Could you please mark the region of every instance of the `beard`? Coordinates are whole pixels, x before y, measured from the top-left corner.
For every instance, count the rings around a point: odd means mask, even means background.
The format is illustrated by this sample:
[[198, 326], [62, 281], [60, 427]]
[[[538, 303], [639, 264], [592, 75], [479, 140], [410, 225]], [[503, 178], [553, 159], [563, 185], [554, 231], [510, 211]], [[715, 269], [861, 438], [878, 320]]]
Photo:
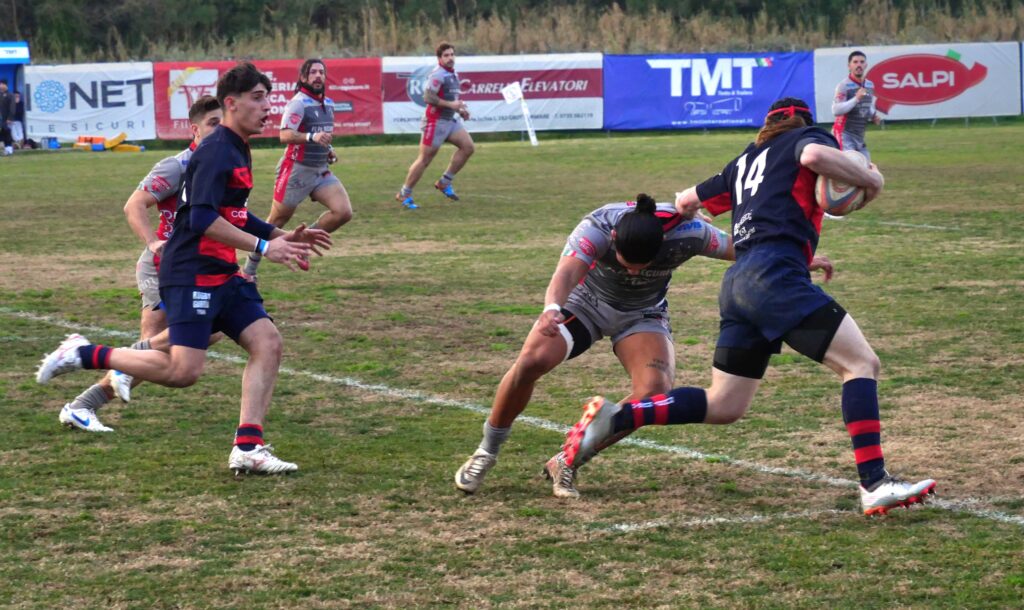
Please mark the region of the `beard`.
[[322, 94], [325, 88], [323, 83], [316, 83], [306, 82], [305, 85], [312, 91], [318, 95]]

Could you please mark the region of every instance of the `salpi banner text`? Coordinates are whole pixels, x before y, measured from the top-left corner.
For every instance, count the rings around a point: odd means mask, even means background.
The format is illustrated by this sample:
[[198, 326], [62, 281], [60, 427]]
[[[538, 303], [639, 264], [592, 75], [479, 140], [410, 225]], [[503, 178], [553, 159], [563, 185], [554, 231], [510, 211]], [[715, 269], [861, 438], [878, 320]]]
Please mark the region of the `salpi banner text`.
[[[472, 132], [520, 131], [526, 129], [520, 103], [506, 103], [500, 90], [512, 82], [520, 82], [536, 130], [575, 129], [600, 129], [603, 123], [602, 82], [602, 55], [598, 53], [457, 57], [455, 68], [461, 83], [460, 99], [466, 102], [471, 115], [465, 126]], [[432, 70], [437, 67], [436, 57], [384, 57], [383, 62], [383, 113], [385, 133], [414, 133], [419, 131], [425, 108], [423, 97], [423, 83]]]
[[103, 63], [44, 66], [26, 66], [24, 70], [26, 118], [28, 137], [35, 139], [51, 137], [66, 141], [85, 135], [110, 137], [125, 133], [129, 139], [152, 139], [156, 137], [154, 116], [152, 63], [148, 62], [130, 62], [126, 63]]
[[[359, 58], [355, 59], [324, 59], [327, 75], [326, 96], [332, 99], [335, 105], [335, 135], [373, 134], [382, 132], [381, 109], [381, 62], [379, 58]], [[156, 119], [157, 131], [161, 139], [189, 138], [188, 109], [195, 100], [203, 95], [216, 95], [216, 81], [222, 73], [234, 66], [235, 62], [221, 61], [217, 62], [164, 62], [154, 64], [153, 70], [156, 106]], [[277, 137], [284, 107], [293, 96], [300, 66], [304, 60], [258, 60], [253, 63], [270, 78], [272, 85], [270, 100], [272, 105], [270, 123], [261, 135], [265, 137]]]
[[868, 65], [866, 78], [874, 83], [877, 108], [891, 120], [1013, 115], [1021, 114], [1021, 56], [1018, 42], [977, 43], [819, 49], [814, 52], [814, 67], [819, 121], [833, 121], [831, 105], [837, 84], [848, 75], [847, 61], [850, 51], [861, 50], [866, 54]]
[[776, 99], [786, 96], [800, 97], [813, 105], [813, 56], [810, 52], [784, 53], [689, 54], [679, 55], [606, 55], [604, 63], [605, 91], [604, 128], [614, 130], [665, 129], [760, 126], [768, 108]]

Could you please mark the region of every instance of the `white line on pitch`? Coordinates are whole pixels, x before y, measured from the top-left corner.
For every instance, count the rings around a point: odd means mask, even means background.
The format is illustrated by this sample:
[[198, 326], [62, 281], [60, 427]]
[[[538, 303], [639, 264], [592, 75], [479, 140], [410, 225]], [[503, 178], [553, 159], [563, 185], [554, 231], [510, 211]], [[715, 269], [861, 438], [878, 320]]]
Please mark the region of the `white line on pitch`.
[[[644, 439], [629, 437], [618, 443], [710, 462], [720, 462], [764, 474], [775, 475], [822, 483], [835, 487], [854, 488], [859, 484], [854, 481], [792, 468], [775, 467], [719, 454], [709, 454], [678, 445], [670, 445]], [[379, 395], [444, 406], [454, 407], [480, 414], [490, 414], [489, 408], [471, 402], [429, 395], [418, 391], [395, 388], [382, 384], [369, 384], [350, 377], [340, 377], [283, 367], [279, 371], [284, 374], [309, 378], [314, 380], [358, 389]], [[136, 338], [138, 334], [107, 328], [75, 323], [56, 317], [0, 307], [0, 313], [12, 317], [45, 323], [78, 332], [99, 334], [132, 340]], [[955, 512], [960, 512], [987, 519], [1024, 527], [1024, 517], [973, 507], [979, 501], [975, 499], [961, 500], [931, 499], [928, 505]], [[517, 421], [527, 425], [563, 434], [569, 430], [568, 426], [533, 416], [520, 416]], [[233, 355], [211, 351], [207, 352], [210, 358], [244, 365], [246, 359]]]
[[826, 509], [774, 514], [757, 514], [734, 517], [711, 516], [680, 520], [664, 519], [654, 520], [636, 523], [617, 523], [601, 529], [618, 533], [628, 533], [666, 527], [678, 529], [722, 525], [738, 525], [773, 522], [783, 520], [814, 518], [824, 515], [855, 515], [855, 512], [835, 509]]

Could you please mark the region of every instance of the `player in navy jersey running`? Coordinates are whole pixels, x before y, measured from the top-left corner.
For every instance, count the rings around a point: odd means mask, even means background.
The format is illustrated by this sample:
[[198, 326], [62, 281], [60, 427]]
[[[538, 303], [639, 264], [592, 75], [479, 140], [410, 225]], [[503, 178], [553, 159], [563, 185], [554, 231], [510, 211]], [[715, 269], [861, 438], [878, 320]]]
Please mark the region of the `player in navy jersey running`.
[[[189, 118], [193, 139], [188, 148], [173, 156], [167, 157], [158, 162], [141, 182], [123, 207], [131, 229], [146, 246], [139, 258], [136, 267], [136, 277], [142, 304], [140, 327], [140, 341], [132, 346], [138, 349], [150, 349], [150, 339], [167, 328], [166, 315], [162, 308], [159, 293], [158, 270], [163, 245], [172, 233], [177, 205], [177, 195], [190, 159], [197, 145], [218, 126], [223, 116], [219, 103], [214, 96], [202, 96], [190, 106]], [[117, 371], [108, 371], [104, 377], [63, 407], [59, 415], [59, 421], [66, 426], [93, 432], [108, 432], [113, 430], [101, 422], [95, 412], [117, 395], [125, 402], [129, 402], [133, 379]], [[147, 210], [155, 206], [159, 214], [159, 224], [154, 232]]]
[[463, 167], [475, 150], [474, 142], [462, 123], [471, 116], [467, 107], [460, 99], [460, 80], [454, 69], [456, 52], [454, 46], [442, 41], [435, 50], [439, 65], [425, 79], [423, 97], [426, 104], [426, 109], [422, 124], [422, 135], [418, 157], [410, 167], [404, 184], [395, 197], [408, 209], [417, 209], [418, 205], [414, 202], [412, 194], [416, 185], [444, 142], [451, 142], [457, 149], [444, 173], [434, 186], [453, 202], [459, 200], [451, 184], [455, 176]]
[[250, 354], [243, 376], [240, 418], [228, 464], [232, 470], [277, 473], [297, 470], [297, 465], [278, 459], [263, 441], [263, 427], [281, 362], [282, 338], [266, 312], [256, 286], [240, 277], [235, 250], [259, 251], [269, 259], [295, 270], [308, 254], [330, 246], [330, 236], [324, 231], [300, 226], [288, 233], [248, 213], [247, 200], [253, 185], [248, 138], [261, 132], [269, 116], [270, 80], [250, 63], [241, 63], [222, 75], [217, 84], [217, 97], [224, 112], [223, 123], [198, 146], [189, 163], [179, 197], [179, 205], [172, 234], [164, 246], [159, 274], [161, 298], [165, 306], [171, 347], [169, 351], [118, 349], [93, 344], [78, 334], [70, 335], [55, 351], [45, 357], [37, 373], [37, 382], [46, 384], [53, 376], [80, 369], [116, 369], [140, 379], [171, 387], [186, 387], [195, 383], [203, 371], [211, 332], [222, 331]]
[[811, 280], [808, 270], [818, 243], [822, 214], [812, 194], [818, 174], [867, 189], [866, 202], [876, 198], [885, 184], [875, 165], [865, 168], [841, 153], [834, 138], [814, 125], [805, 101], [786, 97], [773, 104], [755, 141], [717, 175], [679, 194], [675, 208], [684, 217], [692, 217], [701, 205], [715, 215], [731, 210], [736, 262], [725, 274], [720, 291], [720, 333], [715, 351], [711, 388], [682, 387], [619, 405], [597, 397], [588, 402], [581, 419], [568, 434], [564, 448], [567, 464], [577, 469], [605, 447], [642, 426], [697, 423], [730, 424], [745, 415], [773, 353], [779, 353], [782, 342], [833, 370], [842, 379], [842, 417], [852, 440], [859, 478], [862, 509], [867, 516], [921, 501], [936, 487], [930, 478], [911, 484], [887, 473], [881, 448], [877, 382], [881, 363], [851, 316]]
[[[308, 197], [327, 208], [310, 227], [333, 232], [349, 221], [353, 214], [349, 195], [340, 181], [327, 167], [338, 159], [331, 145], [333, 135], [335, 106], [333, 100], [325, 95], [327, 79], [325, 64], [319, 59], [307, 59], [301, 66], [295, 94], [286, 106], [280, 127], [280, 141], [288, 146], [277, 167], [272, 207], [266, 221], [278, 227], [284, 227], [292, 217], [299, 204]], [[261, 257], [260, 253], [251, 253], [242, 273], [254, 278]]]
[[[636, 202], [614, 203], [601, 207], [585, 217], [570, 236], [545, 294], [546, 305], [525, 341], [518, 358], [500, 382], [489, 418], [484, 422], [482, 442], [455, 475], [456, 488], [468, 493], [475, 492], [496, 462], [499, 449], [510, 433], [511, 425], [528, 404], [537, 380], [560, 364], [581, 355], [604, 336], [610, 337], [614, 352], [632, 379], [631, 399], [671, 389], [674, 377], [675, 359], [666, 294], [673, 271], [696, 255], [732, 261], [733, 251], [728, 235], [699, 218], [684, 223], [671, 204], [656, 204], [652, 197], [640, 194]], [[548, 461], [544, 472], [553, 482], [553, 492], [559, 497], [576, 497], [575, 470], [567, 466], [561, 452]]]

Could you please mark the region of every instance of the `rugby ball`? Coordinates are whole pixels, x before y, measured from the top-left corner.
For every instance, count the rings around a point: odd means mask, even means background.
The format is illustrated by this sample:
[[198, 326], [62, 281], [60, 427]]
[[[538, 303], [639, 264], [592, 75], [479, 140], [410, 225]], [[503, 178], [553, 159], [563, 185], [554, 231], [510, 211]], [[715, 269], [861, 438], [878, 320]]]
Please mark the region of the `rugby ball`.
[[[860, 187], [849, 185], [823, 175], [819, 175], [816, 182], [815, 193], [817, 203], [824, 211], [833, 216], [845, 216], [863, 207], [865, 200], [865, 190]], [[846, 150], [842, 153], [852, 158], [865, 167], [870, 166], [863, 154], [853, 150]]]

